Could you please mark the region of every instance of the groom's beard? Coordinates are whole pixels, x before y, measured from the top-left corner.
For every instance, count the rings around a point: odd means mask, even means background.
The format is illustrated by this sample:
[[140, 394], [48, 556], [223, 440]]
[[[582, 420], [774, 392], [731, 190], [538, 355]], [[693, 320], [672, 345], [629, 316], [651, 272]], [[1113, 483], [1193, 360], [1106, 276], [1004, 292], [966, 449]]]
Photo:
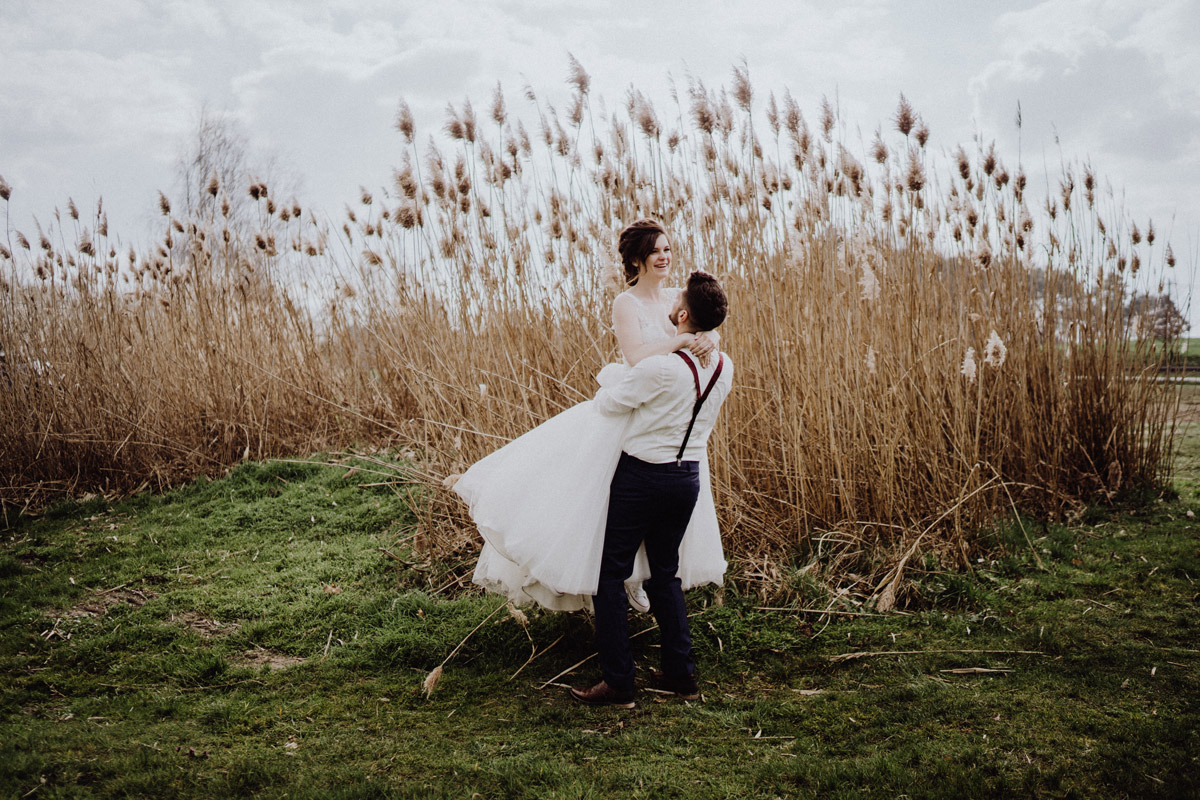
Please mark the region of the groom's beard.
[[682, 333], [693, 332], [695, 331], [689, 323], [689, 329], [680, 329], [680, 309], [674, 309], [668, 315], [668, 319], [674, 328], [677, 335]]

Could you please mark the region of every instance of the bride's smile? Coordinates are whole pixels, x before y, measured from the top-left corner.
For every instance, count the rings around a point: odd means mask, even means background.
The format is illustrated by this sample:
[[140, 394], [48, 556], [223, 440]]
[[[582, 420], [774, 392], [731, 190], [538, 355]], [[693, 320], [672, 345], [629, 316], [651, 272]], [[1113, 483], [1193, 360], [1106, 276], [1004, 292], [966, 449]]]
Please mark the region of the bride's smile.
[[669, 273], [671, 265], [671, 253], [669, 244], [666, 236], [660, 236], [655, 248], [645, 259], [644, 262], [648, 271], [652, 271], [661, 276], [665, 276]]

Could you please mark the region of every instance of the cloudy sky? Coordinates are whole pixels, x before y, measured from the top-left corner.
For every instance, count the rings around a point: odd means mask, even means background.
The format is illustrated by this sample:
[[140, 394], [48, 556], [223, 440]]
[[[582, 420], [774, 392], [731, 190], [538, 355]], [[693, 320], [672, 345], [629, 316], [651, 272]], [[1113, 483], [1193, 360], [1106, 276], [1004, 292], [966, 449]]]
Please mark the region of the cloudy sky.
[[[127, 241], [143, 238], [156, 208], [157, 190], [172, 190], [176, 163], [204, 107], [238, 121], [261, 158], [273, 157], [296, 178], [304, 203], [325, 208], [334, 218], [360, 187], [387, 184], [403, 144], [391, 126], [399, 98], [408, 99], [424, 136], [440, 129], [446, 104], [470, 97], [483, 108], [499, 81], [512, 109], [520, 110], [526, 83], [548, 98], [567, 96], [568, 52], [578, 59], [593, 77], [593, 91], [617, 105], [631, 84], [665, 105], [672, 77], [682, 87], [691, 75], [710, 85], [728, 83], [733, 65], [745, 59], [759, 96], [788, 87], [812, 120], [826, 94], [867, 140], [904, 92], [932, 129], [931, 145], [949, 150], [978, 136], [996, 145], [1010, 164], [1020, 155], [1033, 177], [1039, 165], [1086, 159], [1109, 180], [1137, 221], [1150, 218], [1189, 268], [1197, 262], [1200, 215], [1200, 4], [1192, 0], [1015, 0], [1009, 2], [909, 0], [663, 0], [654, 3], [598, 0], [110, 0], [4, 0], [0, 5], [0, 173], [13, 187], [12, 224], [21, 229], [36, 215], [44, 221], [70, 197], [86, 208], [103, 195], [116, 234]], [[1177, 292], [1187, 294], [1191, 277], [1181, 268]], [[1019, 101], [1023, 120], [1019, 138], [1014, 119]]]

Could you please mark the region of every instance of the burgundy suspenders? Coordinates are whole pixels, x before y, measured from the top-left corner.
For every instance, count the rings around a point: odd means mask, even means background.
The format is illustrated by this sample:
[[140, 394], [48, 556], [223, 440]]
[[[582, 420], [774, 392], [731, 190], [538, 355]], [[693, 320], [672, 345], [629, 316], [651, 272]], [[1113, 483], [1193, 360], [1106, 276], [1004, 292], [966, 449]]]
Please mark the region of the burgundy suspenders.
[[682, 458], [699, 411], [714, 387], [721, 374], [723, 366], [723, 355], [719, 355], [718, 362], [712, 375], [705, 389], [701, 391], [698, 372], [694, 363], [681, 351], [674, 351], [688, 366], [693, 375], [697, 397], [686, 433], [677, 455], [677, 465], [682, 464]]

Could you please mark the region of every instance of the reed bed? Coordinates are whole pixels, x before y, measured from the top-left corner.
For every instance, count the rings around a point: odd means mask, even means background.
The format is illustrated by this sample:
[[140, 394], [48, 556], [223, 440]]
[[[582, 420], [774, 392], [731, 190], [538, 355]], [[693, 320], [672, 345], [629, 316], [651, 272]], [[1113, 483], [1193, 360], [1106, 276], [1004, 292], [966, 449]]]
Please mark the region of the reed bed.
[[737, 385], [709, 448], [715, 489], [733, 573], [765, 594], [785, 593], [798, 570], [887, 608], [906, 597], [904, 575], [925, 556], [960, 567], [983, 555], [982, 529], [1015, 509], [1054, 517], [1093, 500], [1159, 492], [1168, 476], [1176, 391], [1158, 379], [1167, 364], [1146, 320], [1128, 312], [1134, 275], [1173, 269], [1171, 249], [1129, 219], [1088, 165], [1063, 164], [1059, 185], [1034, 195], [1020, 164], [1006, 164], [992, 146], [933, 150], [930, 131], [902, 96], [894, 117], [865, 144], [825, 101], [811, 126], [790, 94], [758, 96], [743, 64], [726, 88], [692, 82], [661, 109], [634, 89], [611, 114], [591, 96], [588, 74], [572, 59], [570, 103], [561, 111], [526, 89], [527, 128], [499, 87], [481, 117], [469, 101], [448, 108], [445, 129], [427, 140], [402, 102], [395, 123], [403, 148], [390, 185], [346, 209], [340, 232], [327, 230], [293, 203], [278, 203], [260, 183], [250, 186], [257, 222], [234, 227], [220, 200], [245, 188], [210, 185], [207, 210], [177, 219], [163, 197], [164, 237], [151, 252], [118, 254], [108, 241], [101, 208], [86, 226], [74, 208], [34, 242], [10, 231], [5, 282], [0, 466], [7, 508], [49, 491], [127, 491], [144, 483], [160, 487], [240, 460], [351, 446], [404, 446], [415, 458], [414, 479], [426, 484], [422, 541], [436, 554], [469, 553], [477, 542], [463, 508], [440, 481], [594, 391], [595, 371], [617, 356], [608, 311], [621, 286], [615, 252], [616, 231], [639, 216], [660, 217], [672, 233], [677, 275], [701, 268], [721, 278], [732, 300], [721, 343], [737, 364]]

